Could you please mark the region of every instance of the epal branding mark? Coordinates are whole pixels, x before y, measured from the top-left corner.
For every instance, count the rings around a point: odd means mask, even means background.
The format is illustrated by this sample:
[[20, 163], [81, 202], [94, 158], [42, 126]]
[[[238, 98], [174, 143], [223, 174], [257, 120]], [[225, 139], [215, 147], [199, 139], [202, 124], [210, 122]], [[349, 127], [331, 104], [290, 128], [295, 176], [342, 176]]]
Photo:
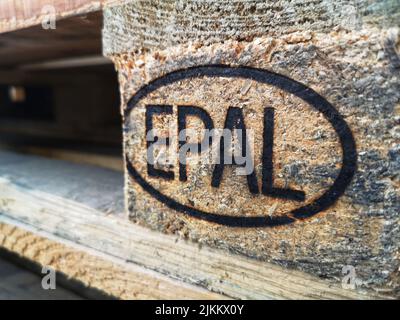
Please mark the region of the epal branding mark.
[[[309, 218], [332, 206], [345, 191], [355, 173], [357, 158], [355, 142], [351, 130], [341, 115], [328, 101], [311, 89], [300, 83], [284, 76], [261, 69], [220, 65], [209, 65], [175, 71], [153, 81], [143, 87], [131, 98], [125, 111], [125, 132], [133, 132], [126, 146], [126, 162], [129, 175], [145, 192], [175, 211], [199, 219], [227, 226], [244, 227], [271, 227], [289, 224], [301, 219]], [[335, 162], [336, 175], [325, 188], [316, 191], [309, 179], [302, 184], [285, 181], [285, 161], [294, 163], [311, 164], [316, 168], [321, 167], [320, 162], [330, 167]], [[173, 161], [158, 162], [153, 160], [161, 154], [155, 145], [177, 155]], [[187, 162], [187, 158], [202, 158], [211, 152], [216, 160], [207, 165], [202, 161]], [[313, 129], [330, 138], [327, 143], [310, 138]], [[272, 203], [281, 210], [273, 215], [264, 209]], [[230, 167], [246, 168], [240, 177], [234, 175]], [[201, 133], [200, 137], [187, 137], [189, 129]], [[247, 90], [239, 90], [239, 86]], [[223, 203], [229, 198], [228, 204]]]

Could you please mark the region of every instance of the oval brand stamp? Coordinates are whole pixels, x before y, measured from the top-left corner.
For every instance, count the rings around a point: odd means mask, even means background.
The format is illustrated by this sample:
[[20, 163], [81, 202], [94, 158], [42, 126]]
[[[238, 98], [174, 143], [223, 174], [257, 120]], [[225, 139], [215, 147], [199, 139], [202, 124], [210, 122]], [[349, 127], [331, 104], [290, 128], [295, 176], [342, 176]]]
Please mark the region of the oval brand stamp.
[[270, 227], [289, 224], [297, 220], [309, 218], [331, 207], [345, 191], [355, 173], [357, 160], [356, 146], [351, 130], [341, 115], [326, 99], [308, 87], [287, 77], [261, 69], [246, 67], [233, 67], [222, 65], [206, 65], [175, 71], [153, 81], [137, 91], [129, 101], [125, 113], [125, 145], [127, 170], [131, 178], [146, 192], [171, 209], [191, 217], [227, 226], [240, 227]]

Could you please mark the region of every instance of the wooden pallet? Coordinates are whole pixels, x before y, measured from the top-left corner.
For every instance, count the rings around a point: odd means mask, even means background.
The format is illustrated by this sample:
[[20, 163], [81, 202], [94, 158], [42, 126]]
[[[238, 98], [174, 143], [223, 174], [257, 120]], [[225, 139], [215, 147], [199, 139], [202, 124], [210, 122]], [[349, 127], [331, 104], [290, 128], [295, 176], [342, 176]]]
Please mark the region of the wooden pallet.
[[[91, 298], [92, 289], [112, 298], [139, 299], [398, 299], [398, 218], [393, 214], [396, 204], [393, 197], [384, 203], [360, 200], [363, 186], [368, 196], [376, 193], [371, 186], [375, 180], [383, 181], [386, 196], [398, 189], [393, 166], [386, 168], [389, 176], [386, 180], [377, 175], [370, 184], [367, 173], [374, 164], [372, 157], [381, 154], [380, 168], [395, 155], [395, 134], [388, 129], [399, 110], [395, 87], [399, 64], [398, 3], [388, 0], [370, 8], [364, 0], [355, 8], [342, 1], [336, 7], [325, 3], [305, 2], [299, 15], [290, 0], [279, 4], [256, 0], [228, 2], [206, 1], [200, 6], [196, 0], [179, 5], [172, 1], [75, 1], [53, 0], [57, 29], [47, 31], [42, 28], [44, 0], [0, 0], [0, 86], [41, 86], [53, 90], [56, 103], [54, 120], [45, 122], [0, 118], [0, 247], [41, 266], [51, 265], [65, 279], [72, 278], [79, 283], [79, 289]], [[346, 147], [341, 149], [334, 138], [322, 150], [322, 158], [332, 154], [351, 149], [350, 163], [360, 159], [357, 184], [344, 198], [303, 229], [301, 216], [293, 229], [279, 229], [281, 233], [264, 229], [231, 229], [184, 215], [195, 205], [187, 202], [180, 211], [169, 201], [157, 201], [135, 179], [128, 161], [133, 159], [142, 140], [140, 113], [131, 117], [131, 98], [138, 93], [147, 92], [146, 85], [151, 81], [170, 84], [171, 88], [161, 94], [157, 103], [171, 97], [188, 103], [187, 94], [199, 89], [215, 93], [199, 102], [218, 104], [222, 95], [227, 102], [239, 91], [241, 101], [257, 97], [252, 90], [267, 91], [256, 84], [260, 70], [279, 83], [285, 82], [295, 95], [307, 92], [321, 104], [332, 102], [353, 130], [348, 134]], [[342, 288], [342, 268], [347, 262], [362, 264], [365, 283], [355, 290]], [[300, 113], [292, 119], [304, 126], [297, 126], [299, 136], [320, 126], [327, 132], [330, 126]], [[233, 207], [238, 208], [255, 201], [237, 185], [226, 193], [233, 203], [242, 197], [248, 200]], [[159, 186], [177, 198], [189, 192], [177, 182], [171, 187], [152, 180], [153, 189]], [[227, 67], [249, 70], [258, 75], [232, 82]], [[380, 89], [366, 80], [370, 74], [390, 89], [371, 99], [367, 95]], [[328, 183], [338, 163], [318, 162], [315, 168], [324, 167]], [[215, 87], [207, 88], [210, 82], [201, 80], [206, 73], [219, 75]], [[91, 150], [57, 147], [65, 143], [93, 145]], [[219, 121], [226, 104], [224, 108], [209, 107], [208, 113]], [[178, 83], [174, 74], [180, 76], [192, 67], [192, 76]], [[364, 133], [375, 126], [374, 115], [381, 124], [373, 137]], [[274, 101], [291, 101], [283, 92], [275, 92]], [[318, 143], [323, 134], [304, 145], [295, 144], [303, 149]], [[209, 197], [206, 189], [196, 202], [204, 205]], [[386, 114], [375, 111], [375, 104], [389, 106]], [[311, 191], [324, 181], [310, 182], [306, 185]], [[197, 69], [201, 63], [219, 70]], [[340, 135], [344, 126], [342, 121], [335, 130]], [[380, 207], [389, 205], [384, 214], [379, 214]], [[271, 206], [269, 212], [272, 217], [277, 206]], [[253, 125], [260, 132], [261, 120]], [[118, 152], [96, 152], [109, 148]], [[287, 109], [278, 114], [285, 118]], [[222, 203], [216, 199], [210, 206]], [[343, 98], [343, 85], [348, 91]], [[125, 122], [121, 131], [120, 117]], [[361, 102], [352, 101], [356, 95]]]

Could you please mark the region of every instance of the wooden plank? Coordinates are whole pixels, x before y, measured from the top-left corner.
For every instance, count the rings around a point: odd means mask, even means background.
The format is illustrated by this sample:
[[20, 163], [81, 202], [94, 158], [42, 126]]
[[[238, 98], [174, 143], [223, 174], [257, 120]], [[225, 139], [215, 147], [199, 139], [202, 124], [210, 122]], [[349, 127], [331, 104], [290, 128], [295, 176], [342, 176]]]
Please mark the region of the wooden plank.
[[57, 0], [53, 1], [39, 0], [6, 0], [1, 2], [0, 11], [0, 20], [11, 20], [13, 19], [28, 20], [34, 17], [40, 16], [43, 8], [46, 5], [51, 5], [55, 7], [56, 11], [60, 14], [64, 12], [72, 11], [76, 10], [77, 12], [81, 8], [86, 6], [91, 7], [98, 8], [99, 1], [84, 0], [72, 1]]
[[[82, 248], [86, 252], [96, 253], [117, 261], [125, 266], [138, 265], [186, 282], [235, 298], [250, 299], [315, 298], [322, 299], [356, 299], [380, 296], [375, 293], [361, 290], [355, 291], [342, 289], [338, 281], [325, 281], [316, 277], [224, 251], [213, 249], [183, 240], [176, 236], [161, 234], [131, 223], [124, 218], [123, 209], [122, 177], [120, 173], [90, 166], [80, 166], [61, 161], [44, 159], [32, 156], [23, 156], [2, 151], [0, 155], [0, 221], [9, 225], [17, 225], [37, 234]], [[9, 248], [18, 251], [17, 246], [29, 253], [31, 241], [15, 241], [11, 232], [1, 232], [4, 236], [2, 243], [17, 243]], [[43, 250], [44, 246], [39, 246], [42, 250], [33, 250], [46, 256], [51, 254], [52, 250]], [[175, 297], [181, 297], [178, 292]], [[74, 261], [84, 260], [79, 258]]]
[[12, 32], [4, 33], [0, 34], [0, 44], [2, 48], [0, 55], [0, 67], [14, 67], [20, 64], [30, 64], [42, 62], [48, 60], [53, 60], [67, 57], [68, 58], [101, 55], [101, 38], [102, 16], [102, 12], [93, 12], [85, 15], [77, 16], [58, 21], [56, 29], [45, 30], [40, 25]]
[[44, 17], [48, 16], [48, 11], [44, 10], [45, 6], [52, 6], [56, 15], [56, 19], [60, 19], [76, 15], [88, 13], [101, 10], [104, 0], [50, 0], [4, 0], [0, 2], [0, 32], [5, 32], [41, 24]]
[[[13, 251], [23, 258], [30, 260], [43, 266], [52, 267], [58, 274], [56, 281], [62, 276], [71, 279], [75, 282], [79, 282], [79, 287], [74, 284], [74, 289], [91, 299], [100, 297], [126, 299], [226, 299], [226, 297], [208, 292], [202, 289], [179, 282], [137, 266], [133, 264], [123, 264], [119, 261], [107, 259], [98, 254], [89, 253], [74, 245], [68, 245], [47, 238], [12, 225], [0, 223], [0, 247]], [[33, 293], [37, 293], [37, 298], [57, 298], [63, 294], [49, 294], [39, 288], [40, 280], [38, 284], [36, 278], [30, 277], [19, 278], [19, 274], [10, 277], [7, 281], [0, 281], [0, 289], [6, 289], [8, 296], [18, 296], [22, 298], [31, 298]], [[20, 289], [13, 286], [18, 280]], [[21, 292], [23, 288], [27, 292], [21, 297]]]

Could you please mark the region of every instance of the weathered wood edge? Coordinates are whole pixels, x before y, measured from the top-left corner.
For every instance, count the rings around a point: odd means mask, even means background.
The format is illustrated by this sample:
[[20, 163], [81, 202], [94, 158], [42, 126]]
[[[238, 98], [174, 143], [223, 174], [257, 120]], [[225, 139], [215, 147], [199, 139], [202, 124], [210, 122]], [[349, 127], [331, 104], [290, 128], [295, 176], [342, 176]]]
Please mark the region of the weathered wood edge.
[[54, 7], [56, 14], [56, 20], [60, 19], [102, 10], [103, 6], [105, 2], [113, 3], [116, 0], [91, 0], [69, 1], [61, 1], [57, 0], [49, 2], [50, 1], [36, 0], [2, 0], [0, 3], [0, 33], [9, 32], [41, 24], [43, 19], [48, 14], [43, 14], [42, 10], [44, 6], [51, 5]]
[[88, 14], [93, 12], [102, 11], [105, 6], [122, 5], [129, 0], [77, 0], [73, 1], [65, 0], [54, 0], [50, 1], [46, 0], [0, 0], [0, 34], [27, 28], [41, 24], [44, 18], [48, 18], [46, 11], [41, 12], [45, 6], [53, 6], [56, 14], [55, 15], [56, 21], [61, 19]]
[[[18, 226], [47, 238], [79, 247], [83, 250], [133, 268], [139, 266], [156, 271], [168, 276], [230, 297], [244, 299], [354, 299], [389, 298], [372, 291], [355, 291], [342, 289], [339, 283], [329, 282], [298, 271], [289, 270], [275, 265], [204, 247], [167, 235], [154, 232], [133, 224], [118, 216], [108, 215], [81, 203], [46, 192], [40, 191], [19, 182], [0, 177], [0, 222]], [[35, 170], [26, 173], [26, 182], [30, 175], [35, 174]], [[57, 176], [48, 176], [50, 180]], [[59, 176], [59, 184], [63, 183]]]
[[[122, 263], [119, 259], [113, 259], [109, 257], [62, 239], [43, 234], [41, 231], [13, 220], [5, 218], [0, 223], [0, 242], [2, 250], [6, 250], [29, 262], [43, 266], [50, 266], [58, 273], [57, 280], [58, 284], [70, 286], [74, 291], [91, 299], [163, 299], [227, 299], [227, 297], [210, 292], [202, 288], [181, 282], [151, 271], [133, 264]], [[40, 267], [36, 272], [40, 272]]]

